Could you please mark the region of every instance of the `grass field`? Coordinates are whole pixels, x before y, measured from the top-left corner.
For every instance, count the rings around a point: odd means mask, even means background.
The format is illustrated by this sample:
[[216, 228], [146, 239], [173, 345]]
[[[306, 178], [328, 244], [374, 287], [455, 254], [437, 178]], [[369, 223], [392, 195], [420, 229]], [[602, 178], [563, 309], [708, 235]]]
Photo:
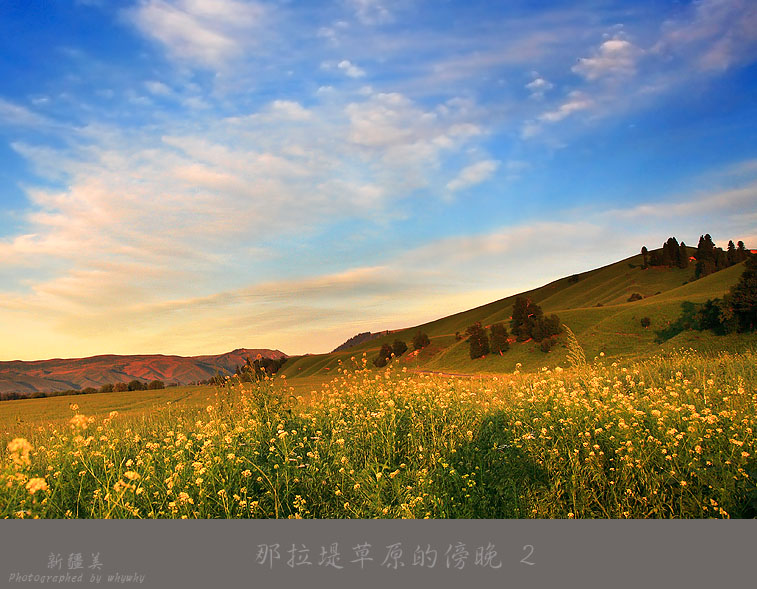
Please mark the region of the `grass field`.
[[655, 518], [754, 517], [757, 513], [755, 445], [757, 363], [755, 353], [707, 355], [691, 351], [666, 354], [623, 366], [604, 357], [580, 366], [475, 378], [461, 378], [414, 374], [397, 361], [388, 370], [365, 370], [366, 356], [337, 368], [329, 379], [276, 379], [257, 384], [230, 385], [214, 392], [203, 390], [141, 392], [119, 409], [96, 395], [38, 400], [33, 428], [9, 441], [0, 473], [0, 512], [4, 517], [185, 518]]

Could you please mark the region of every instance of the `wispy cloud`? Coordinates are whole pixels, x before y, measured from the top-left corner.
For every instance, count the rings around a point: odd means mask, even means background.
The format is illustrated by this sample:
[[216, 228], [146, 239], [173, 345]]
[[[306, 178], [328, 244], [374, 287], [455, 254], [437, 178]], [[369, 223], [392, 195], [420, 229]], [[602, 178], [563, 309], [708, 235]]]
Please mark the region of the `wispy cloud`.
[[140, 0], [134, 8], [127, 11], [127, 16], [144, 36], [161, 44], [172, 59], [206, 67], [219, 68], [241, 55], [255, 45], [257, 34], [264, 25], [268, 9], [258, 2], [235, 0]]
[[697, 68], [703, 71], [722, 71], [732, 66], [753, 60], [757, 55], [757, 5], [749, 0], [702, 0], [691, 5], [683, 16], [664, 22], [662, 36], [652, 50], [663, 55], [678, 55], [688, 59], [694, 59]]
[[348, 76], [352, 78], [359, 78], [365, 76], [365, 71], [360, 68], [356, 65], [352, 63], [348, 60], [343, 60], [337, 64], [337, 68], [342, 71]]
[[347, 0], [348, 5], [353, 9], [356, 16], [362, 24], [373, 25], [385, 24], [392, 21], [394, 17], [392, 8], [393, 0]]
[[453, 192], [474, 186], [486, 180], [492, 176], [499, 166], [499, 162], [492, 160], [485, 160], [473, 164], [462, 169], [458, 175], [446, 185], [447, 189]]

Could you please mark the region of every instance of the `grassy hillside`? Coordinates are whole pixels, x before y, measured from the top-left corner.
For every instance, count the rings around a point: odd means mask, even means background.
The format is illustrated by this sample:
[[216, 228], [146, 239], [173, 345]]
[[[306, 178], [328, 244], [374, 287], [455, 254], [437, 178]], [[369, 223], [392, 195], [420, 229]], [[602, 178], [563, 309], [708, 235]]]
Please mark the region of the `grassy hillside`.
[[[542, 307], [546, 314], [556, 313], [574, 332], [589, 358], [602, 353], [611, 358], [640, 358], [677, 347], [693, 347], [704, 351], [735, 350], [757, 347], [757, 338], [754, 334], [720, 337], [708, 332], [684, 332], [662, 344], [656, 343], [656, 331], [666, 328], [679, 317], [682, 302], [702, 303], [710, 298], [721, 297], [737, 282], [744, 268], [743, 263], [694, 281], [694, 266], [685, 269], [654, 267], [642, 270], [640, 254], [610, 265], [556, 281], [536, 289], [414, 327], [403, 329], [358, 345], [344, 352], [290, 358], [283, 371], [289, 377], [324, 375], [336, 372], [340, 361], [350, 365], [352, 356], [359, 360], [366, 353], [370, 365], [381, 345], [401, 338], [410, 345], [413, 335], [420, 330], [430, 335], [431, 345], [417, 357], [404, 356], [400, 362], [413, 369], [474, 373], [512, 372], [520, 362], [522, 371], [565, 365], [565, 348], [560, 345], [548, 353], [542, 352], [534, 342], [514, 343], [506, 354], [470, 360], [466, 339], [456, 341], [455, 332], [464, 334], [467, 327], [478, 321], [487, 326], [500, 320], [508, 325], [516, 296], [526, 295]], [[648, 316], [652, 322], [649, 328], [641, 327], [640, 319]], [[627, 301], [635, 292], [644, 298], [631, 302]]]

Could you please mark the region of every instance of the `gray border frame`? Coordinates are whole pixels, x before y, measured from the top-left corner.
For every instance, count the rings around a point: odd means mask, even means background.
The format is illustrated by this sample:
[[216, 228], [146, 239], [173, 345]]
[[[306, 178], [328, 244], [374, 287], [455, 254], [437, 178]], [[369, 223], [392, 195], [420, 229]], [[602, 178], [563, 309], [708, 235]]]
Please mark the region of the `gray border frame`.
[[[335, 587], [459, 587], [464, 584], [486, 587], [553, 587], [557, 586], [608, 587], [730, 587], [754, 585], [755, 524], [753, 520], [714, 521], [710, 520], [659, 521], [655, 520], [404, 520], [273, 520], [165, 521], [43, 520], [0, 522], [0, 587], [87, 586], [136, 585], [147, 588], [210, 588], [322, 586]], [[337, 542], [342, 570], [320, 564], [322, 546], [328, 553]], [[268, 547], [278, 544], [279, 557], [261, 564], [260, 545]], [[438, 551], [435, 567], [420, 566], [419, 545], [429, 558], [431, 549]], [[468, 559], [447, 561], [445, 553], [450, 545], [468, 553]], [[362, 568], [353, 547], [367, 543], [372, 546]], [[294, 553], [299, 560], [306, 556], [312, 564], [291, 566], [287, 562]], [[71, 555], [82, 554], [81, 568], [69, 569]], [[91, 556], [97, 552], [102, 568], [91, 568]], [[400, 543], [394, 550], [397, 560], [386, 559], [390, 545]], [[62, 557], [57, 567], [50, 568], [50, 555]], [[490, 559], [476, 560], [488, 547]]]

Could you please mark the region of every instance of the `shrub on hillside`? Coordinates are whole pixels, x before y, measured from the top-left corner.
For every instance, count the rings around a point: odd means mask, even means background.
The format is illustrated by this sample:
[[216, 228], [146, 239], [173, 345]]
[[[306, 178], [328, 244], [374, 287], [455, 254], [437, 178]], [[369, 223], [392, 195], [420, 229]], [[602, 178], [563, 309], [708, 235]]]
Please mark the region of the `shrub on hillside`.
[[642, 317], [640, 321], [642, 327], [644, 328], [648, 328], [651, 324], [651, 319], [648, 317]]
[[499, 322], [494, 324], [490, 327], [489, 345], [491, 353], [502, 353], [508, 351], [509, 348], [508, 335], [507, 329], [503, 323]]
[[394, 353], [395, 357], [399, 357], [403, 355], [408, 349], [407, 344], [402, 340], [396, 339], [392, 346], [392, 352]]
[[639, 300], [640, 300], [644, 297], [639, 293], [634, 293], [630, 295], [630, 296], [627, 300], [627, 302], [631, 302]]
[[470, 348], [469, 352], [471, 359], [475, 359], [484, 356], [489, 353], [489, 342], [485, 331], [480, 322], [476, 322], [476, 323], [468, 327], [466, 331]]
[[380, 368], [385, 367], [391, 358], [393, 353], [392, 347], [387, 344], [383, 344], [380, 350], [378, 356], [374, 360], [374, 365]]
[[427, 334], [419, 331], [415, 335], [412, 341], [414, 350], [420, 350], [430, 344], [430, 340]]
[[549, 337], [541, 340], [540, 345], [540, 350], [545, 353], [549, 352], [554, 346], [557, 342], [557, 339], [554, 337]]

